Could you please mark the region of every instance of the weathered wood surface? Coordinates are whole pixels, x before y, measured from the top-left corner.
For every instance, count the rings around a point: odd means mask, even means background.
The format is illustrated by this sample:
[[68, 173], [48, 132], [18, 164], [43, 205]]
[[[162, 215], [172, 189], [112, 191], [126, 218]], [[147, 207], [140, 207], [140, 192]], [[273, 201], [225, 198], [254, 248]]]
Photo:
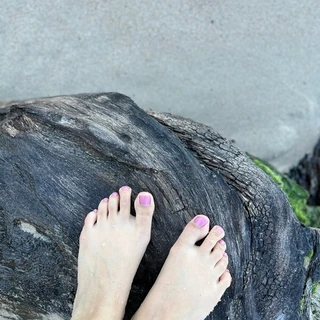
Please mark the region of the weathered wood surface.
[[314, 149], [312, 154], [306, 154], [301, 160], [298, 165], [290, 170], [289, 175], [294, 180], [300, 185], [304, 187], [305, 189], [309, 191], [310, 195], [308, 200], [308, 204], [314, 206], [320, 206], [320, 139]]
[[225, 229], [230, 265], [233, 282], [221, 301], [207, 319], [319, 319], [320, 310], [315, 299], [318, 289], [315, 284], [320, 281], [319, 230], [305, 227], [298, 222], [284, 194], [246, 155], [210, 128], [169, 114], [147, 113], [136, 106], [130, 98], [116, 93], [67, 96], [16, 102], [0, 107], [0, 319], [66, 319], [70, 317], [76, 285], [78, 238], [86, 213], [97, 206], [100, 200], [123, 185], [131, 185], [134, 195], [143, 190], [152, 192], [157, 203], [152, 229], [152, 239], [136, 275], [128, 303], [125, 319], [129, 319], [151, 287], [171, 247], [187, 222], [199, 212], [209, 216], [212, 224], [221, 224]]

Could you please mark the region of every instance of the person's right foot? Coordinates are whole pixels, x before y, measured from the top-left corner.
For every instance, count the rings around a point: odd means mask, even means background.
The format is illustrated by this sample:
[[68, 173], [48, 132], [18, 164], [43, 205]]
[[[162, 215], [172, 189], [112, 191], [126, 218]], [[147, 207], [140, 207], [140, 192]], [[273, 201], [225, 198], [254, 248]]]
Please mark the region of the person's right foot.
[[[229, 271], [227, 270], [228, 258], [225, 252], [226, 244], [222, 239], [224, 236], [224, 231], [221, 227], [215, 226], [209, 233], [209, 221], [207, 217], [202, 215], [198, 215], [187, 225], [177, 241], [171, 249], [168, 257], [154, 285], [136, 313], [133, 317], [132, 320], [159, 319], [164, 320], [168, 319], [173, 320], [180, 320], [184, 319], [193, 320], [202, 320], [211, 312], [220, 300], [225, 291], [231, 285], [231, 277]], [[196, 246], [194, 243], [208, 235], [200, 246]]]

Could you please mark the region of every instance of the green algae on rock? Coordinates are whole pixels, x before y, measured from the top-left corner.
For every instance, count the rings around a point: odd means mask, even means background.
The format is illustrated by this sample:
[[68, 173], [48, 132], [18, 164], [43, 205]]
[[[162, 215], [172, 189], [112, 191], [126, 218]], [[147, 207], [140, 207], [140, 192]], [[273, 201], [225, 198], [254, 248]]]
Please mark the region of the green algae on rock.
[[309, 192], [287, 176], [281, 173], [275, 168], [273, 166], [262, 160], [249, 154], [248, 155], [256, 165], [270, 176], [274, 182], [278, 184], [279, 186], [288, 197], [288, 198], [293, 210], [300, 221], [309, 226], [316, 227], [320, 228], [320, 207], [313, 207], [307, 205], [307, 201], [309, 197]]

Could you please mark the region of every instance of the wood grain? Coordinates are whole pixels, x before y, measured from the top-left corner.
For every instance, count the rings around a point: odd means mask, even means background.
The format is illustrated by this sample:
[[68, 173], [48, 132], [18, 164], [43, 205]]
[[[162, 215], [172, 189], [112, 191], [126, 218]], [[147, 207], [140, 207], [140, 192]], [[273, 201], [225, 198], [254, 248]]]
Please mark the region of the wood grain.
[[152, 238], [135, 278], [127, 306], [125, 319], [129, 319], [138, 307], [155, 280], [171, 247], [188, 221], [198, 213], [207, 214], [212, 225], [217, 224], [224, 226], [233, 282], [221, 301], [207, 319], [320, 319], [320, 311], [315, 298], [318, 291], [316, 285], [320, 280], [319, 230], [305, 227], [296, 218], [284, 193], [241, 151], [210, 128], [190, 120], [168, 114], [142, 111], [129, 97], [115, 93], [55, 97], [8, 103], [0, 106], [0, 315], [5, 319], [69, 319], [76, 288], [78, 237], [86, 214], [98, 205], [99, 201], [123, 185], [131, 185], [134, 197], [143, 189], [155, 195], [156, 207], [152, 228]]

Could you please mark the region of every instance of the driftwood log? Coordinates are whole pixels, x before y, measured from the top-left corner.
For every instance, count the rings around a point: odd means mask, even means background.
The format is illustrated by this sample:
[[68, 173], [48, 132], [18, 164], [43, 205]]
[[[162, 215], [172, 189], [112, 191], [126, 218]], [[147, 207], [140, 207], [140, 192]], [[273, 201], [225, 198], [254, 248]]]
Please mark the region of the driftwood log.
[[167, 114], [142, 111], [129, 97], [117, 93], [65, 96], [9, 103], [0, 107], [0, 319], [69, 319], [76, 288], [78, 238], [86, 213], [96, 207], [100, 200], [123, 185], [131, 185], [135, 197], [141, 190], [148, 190], [154, 195], [156, 206], [152, 229], [152, 238], [134, 281], [127, 306], [125, 319], [129, 319], [139, 306], [154, 282], [170, 249], [187, 222], [199, 212], [208, 215], [212, 224], [220, 224], [225, 228], [227, 245], [233, 282], [221, 301], [206, 319], [291, 319], [320, 319], [319, 293], [320, 269], [320, 250], [319, 230], [306, 227], [297, 220], [284, 193], [241, 151], [210, 128], [186, 119]]

